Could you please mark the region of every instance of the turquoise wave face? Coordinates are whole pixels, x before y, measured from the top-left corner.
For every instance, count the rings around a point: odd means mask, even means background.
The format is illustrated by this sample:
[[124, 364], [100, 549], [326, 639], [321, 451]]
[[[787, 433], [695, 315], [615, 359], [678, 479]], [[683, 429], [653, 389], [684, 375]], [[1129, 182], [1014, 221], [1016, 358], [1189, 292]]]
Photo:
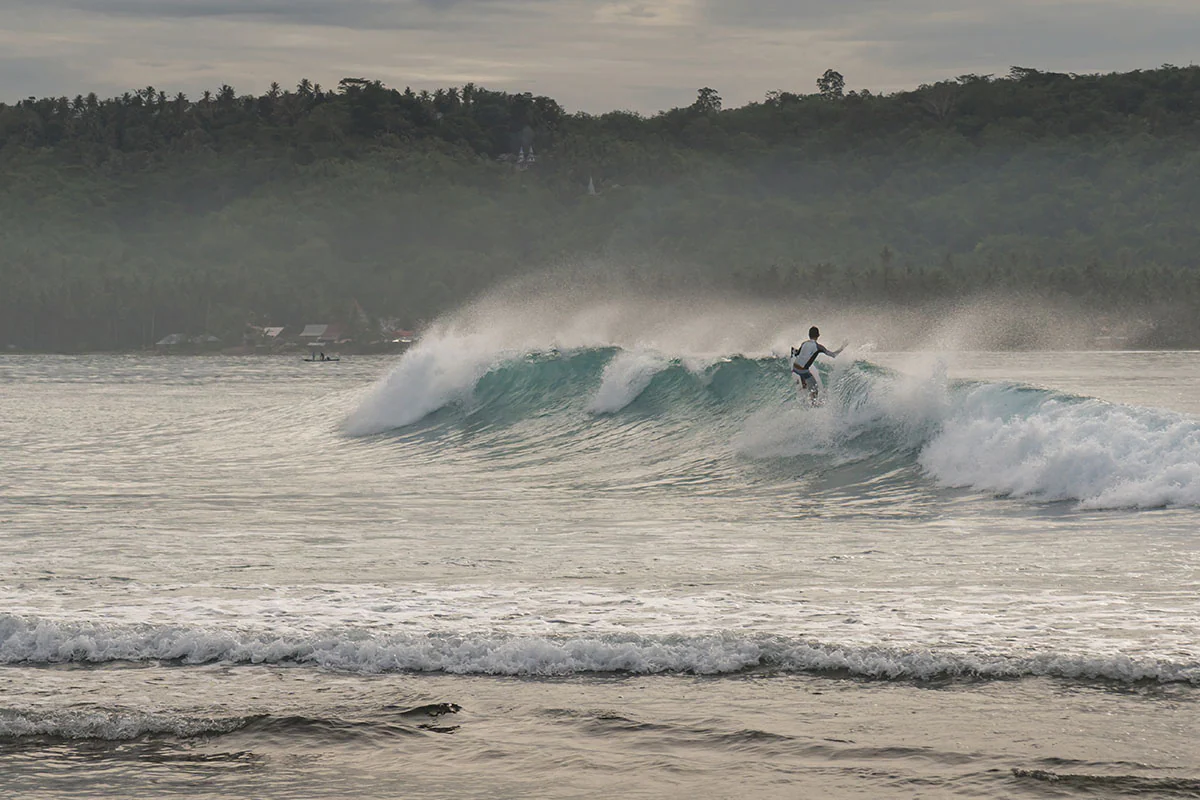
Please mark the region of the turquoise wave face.
[[[534, 415], [584, 413], [597, 416], [643, 414], [706, 417], [724, 411], [750, 408], [763, 403], [778, 403], [796, 397], [786, 363], [778, 359], [754, 359], [737, 356], [706, 359], [671, 358], [650, 352], [630, 352], [613, 347], [565, 352], [554, 351], [513, 357], [501, 354], [488, 363], [430, 370], [419, 356], [415, 366], [402, 362], [348, 422], [347, 431], [356, 435], [376, 433], [420, 423], [437, 425], [473, 420], [505, 425]], [[882, 369], [862, 362], [853, 366], [864, 373]], [[434, 411], [445, 412], [426, 420]]]
[[819, 365], [823, 404], [815, 409], [798, 397], [785, 359], [733, 356], [702, 358], [672, 357], [649, 350], [597, 348], [520, 354], [412, 351], [373, 391], [346, 421], [346, 432], [471, 450], [490, 459], [493, 470], [538, 467], [599, 485], [704, 488], [709, 491], [766, 491], [805, 476], [841, 469], [841, 479], [862, 489], [911, 487], [914, 481], [1042, 501], [1072, 501], [1094, 508], [1200, 505], [1200, 422], [1183, 414], [1113, 404], [1010, 383], [954, 382], [937, 370], [922, 376], [906, 375], [865, 361], [844, 359]]

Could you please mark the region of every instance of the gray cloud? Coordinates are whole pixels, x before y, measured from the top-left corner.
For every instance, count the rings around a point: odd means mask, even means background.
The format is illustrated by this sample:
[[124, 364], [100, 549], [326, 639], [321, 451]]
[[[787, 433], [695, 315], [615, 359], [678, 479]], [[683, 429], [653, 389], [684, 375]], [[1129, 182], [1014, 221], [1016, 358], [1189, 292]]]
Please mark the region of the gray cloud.
[[529, 0], [514, 3], [509, 0], [244, 0], [60, 0], [11, 0], [10, 5], [41, 8], [51, 7], [95, 16], [122, 17], [137, 19], [190, 20], [230, 19], [275, 24], [322, 26], [362, 30], [398, 29], [419, 29], [444, 25], [448, 14], [455, 14], [459, 21], [485, 21], [504, 14], [525, 13], [533, 3]]
[[726, 26], [742, 26], [772, 28], [785, 27], [790, 28], [801, 27], [825, 30], [839, 28], [876, 15], [921, 15], [947, 8], [950, 3], [933, 0], [843, 0], [839, 2], [825, 2], [821, 0], [746, 0], [742, 2], [729, 2], [725, 0], [700, 0], [698, 7], [704, 19], [711, 24]]
[[761, 98], [769, 90], [813, 91], [815, 78], [830, 66], [844, 73], [851, 88], [893, 91], [970, 72], [1004, 74], [1012, 64], [1073, 72], [1108, 71], [1192, 63], [1200, 37], [1200, 3], [1189, 0], [652, 0], [0, 0], [0, 97], [120, 90], [152, 84], [167, 91], [197, 92], [229, 82], [242, 91], [262, 91], [272, 80], [291, 85], [304, 76], [330, 87], [348, 75], [378, 78], [391, 85], [432, 88], [472, 81], [491, 88], [550, 94], [573, 110], [631, 109], [650, 112], [691, 102], [700, 86], [717, 87], [729, 107]]
[[[1086, 73], [1151, 68], [1166, 62], [1188, 64], [1194, 58], [1200, 38], [1200, 6], [1185, 9], [1170, 3], [1138, 5], [1068, 3], [1041, 7], [1024, 16], [990, 12], [982, 23], [964, 17], [941, 20], [892, 20], [888, 25], [865, 24], [852, 31], [879, 60], [895, 70], [947, 77], [966, 72], [1005, 74], [1009, 66], [1020, 65], [1055, 71]], [[1096, 13], [1101, 4], [1105, 13]]]
[[[63, 63], [56, 58], [32, 56], [0, 56], [0, 87], [17, 87], [19, 91], [11, 92], [3, 99], [16, 100], [32, 97], [58, 96], [63, 93], [63, 86], [89, 86], [89, 77], [85, 71]], [[124, 87], [92, 83], [90, 90], [107, 96], [124, 90]]]
[[[844, 72], [851, 87], [891, 91], [971, 72], [1004, 75], [1013, 64], [1067, 72], [1103, 72], [1155, 67], [1162, 63], [1192, 64], [1200, 45], [1200, 4], [1189, 0], [1021, 0], [998, 2], [991, 0], [857, 0], [827, 3], [810, 0], [749, 0], [743, 3], [700, 0], [703, 23], [731, 30], [757, 31], [780, 39], [802, 33], [825, 44], [826, 65]], [[803, 91], [811, 90], [811, 83], [800, 86]]]

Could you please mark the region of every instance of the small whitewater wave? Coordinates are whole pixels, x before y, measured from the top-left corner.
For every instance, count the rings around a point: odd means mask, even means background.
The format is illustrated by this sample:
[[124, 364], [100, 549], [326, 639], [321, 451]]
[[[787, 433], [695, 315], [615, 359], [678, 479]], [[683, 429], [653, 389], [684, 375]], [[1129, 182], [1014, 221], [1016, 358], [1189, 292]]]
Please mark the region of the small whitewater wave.
[[618, 634], [539, 636], [492, 633], [458, 634], [443, 633], [378, 635], [356, 630], [329, 631], [319, 635], [281, 635], [149, 626], [110, 627], [44, 623], [14, 625], [0, 644], [0, 663], [19, 664], [166, 662], [181, 664], [297, 664], [353, 673], [427, 672], [516, 676], [560, 676], [595, 673], [681, 673], [719, 675], [764, 669], [787, 672], [836, 673], [871, 679], [928, 681], [950, 678], [999, 679], [1045, 676], [1071, 680], [1200, 684], [1200, 663], [1114, 654], [1099, 656], [1062, 652], [1026, 653], [902, 647], [829, 642], [775, 635], [724, 632], [646, 635]]
[[1184, 797], [1193, 798], [1200, 795], [1200, 780], [1181, 777], [1160, 777], [1140, 775], [1106, 775], [1057, 772], [1045, 769], [1012, 768], [1011, 772], [1015, 778], [1052, 785], [1063, 790], [1091, 794], [1111, 794], [1115, 796]]
[[440, 702], [410, 708], [390, 707], [385, 720], [364, 720], [293, 715], [257, 714], [222, 716], [196, 715], [179, 712], [152, 712], [129, 708], [79, 707], [47, 710], [43, 709], [0, 708], [0, 740], [43, 739], [111, 741], [123, 742], [151, 738], [189, 739], [214, 737], [243, 732], [253, 734], [256, 738], [275, 737], [292, 739], [298, 736], [311, 736], [325, 742], [332, 740], [375, 740], [400, 735], [415, 735], [423, 731], [443, 732], [452, 728], [441, 719], [462, 710], [456, 703]]
[[188, 738], [229, 734], [248, 725], [247, 718], [194, 716], [116, 708], [75, 708], [50, 711], [0, 708], [0, 739], [46, 738], [77, 740], [131, 741], [148, 736], [163, 736], [177, 738]]
[[954, 411], [920, 453], [921, 466], [945, 485], [962, 486], [1042, 500], [1076, 500], [1084, 508], [1200, 506], [1200, 422], [1179, 414], [1035, 392], [1018, 393], [1004, 387], [980, 386], [963, 392]]

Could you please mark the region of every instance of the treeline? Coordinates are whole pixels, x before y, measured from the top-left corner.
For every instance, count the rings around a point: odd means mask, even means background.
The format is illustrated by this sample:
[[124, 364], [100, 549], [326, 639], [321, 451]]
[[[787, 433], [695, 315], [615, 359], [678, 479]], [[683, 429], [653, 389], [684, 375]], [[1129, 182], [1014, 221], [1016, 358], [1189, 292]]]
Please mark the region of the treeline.
[[171, 332], [211, 333], [236, 342], [244, 325], [335, 321], [362, 326], [358, 310], [413, 326], [512, 275], [565, 262], [590, 261], [659, 292], [680, 284], [750, 294], [912, 303], [1006, 290], [1069, 296], [1098, 310], [1140, 311], [1154, 318], [1146, 344], [1200, 344], [1200, 242], [1194, 213], [1200, 206], [1200, 67], [1166, 67], [1124, 74], [1070, 76], [1016, 67], [1004, 77], [968, 75], [888, 96], [848, 90], [841, 75], [826, 71], [813, 93], [770, 92], [763, 101], [725, 110], [717, 90], [702, 88], [693, 104], [648, 117], [628, 112], [569, 114], [552, 99], [465, 86], [431, 92], [398, 91], [376, 81], [345, 79], [332, 91], [309, 83], [245, 97], [228, 86], [194, 99], [147, 89], [118, 97], [34, 98], [0, 108], [0, 346], [56, 350], [140, 348]]

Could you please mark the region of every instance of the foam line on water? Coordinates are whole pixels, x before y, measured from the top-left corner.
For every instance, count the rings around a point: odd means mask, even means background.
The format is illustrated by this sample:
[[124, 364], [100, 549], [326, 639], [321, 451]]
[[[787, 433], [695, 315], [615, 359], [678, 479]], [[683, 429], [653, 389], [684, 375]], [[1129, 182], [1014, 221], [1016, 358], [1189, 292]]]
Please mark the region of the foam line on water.
[[192, 717], [169, 713], [136, 711], [129, 709], [74, 708], [66, 710], [37, 711], [18, 709], [0, 709], [0, 740], [30, 737], [49, 737], [78, 740], [128, 741], [148, 736], [167, 736], [183, 738], [228, 734], [247, 724], [244, 718], [228, 718]]
[[339, 629], [304, 635], [163, 626], [108, 626], [30, 621], [16, 625], [9, 619], [8, 633], [0, 643], [0, 664], [93, 663], [164, 661], [185, 664], [298, 664], [354, 673], [439, 672], [458, 674], [555, 676], [588, 673], [665, 673], [728, 674], [761, 668], [797, 672], [835, 672], [876, 679], [932, 680], [957, 677], [999, 679], [1035, 676], [1120, 682], [1200, 683], [1200, 662], [1110, 654], [981, 650], [949, 647], [897, 647], [736, 632], [641, 635], [613, 633], [589, 635], [527, 636], [483, 632], [382, 634], [365, 630]]

